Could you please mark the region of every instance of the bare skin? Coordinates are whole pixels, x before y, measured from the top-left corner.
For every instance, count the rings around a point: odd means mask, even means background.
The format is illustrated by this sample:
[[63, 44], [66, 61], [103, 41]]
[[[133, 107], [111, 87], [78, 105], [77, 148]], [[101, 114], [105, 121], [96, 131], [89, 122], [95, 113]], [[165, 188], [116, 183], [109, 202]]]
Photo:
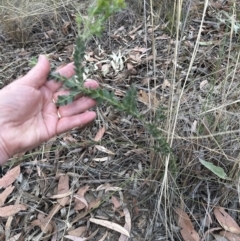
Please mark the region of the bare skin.
[[[48, 60], [44, 55], [40, 56], [37, 64], [28, 74], [5, 87], [0, 92], [0, 165], [3, 165], [13, 155], [17, 153], [32, 149], [43, 142], [48, 140], [54, 136], [65, 132], [77, 127], [86, 125], [95, 119], [97, 113], [87, 110], [96, 104], [93, 99], [86, 97], [82, 97], [76, 100], [71, 104], [57, 108], [53, 100], [56, 100], [58, 95], [67, 93], [61, 90], [61, 84], [52, 80], [47, 82], [47, 77], [50, 70], [50, 65]], [[74, 76], [74, 65], [71, 63], [56, 72], [68, 78]], [[85, 81], [85, 86], [89, 88], [98, 88], [97, 82], [93, 80]], [[61, 117], [59, 119], [58, 111]]]

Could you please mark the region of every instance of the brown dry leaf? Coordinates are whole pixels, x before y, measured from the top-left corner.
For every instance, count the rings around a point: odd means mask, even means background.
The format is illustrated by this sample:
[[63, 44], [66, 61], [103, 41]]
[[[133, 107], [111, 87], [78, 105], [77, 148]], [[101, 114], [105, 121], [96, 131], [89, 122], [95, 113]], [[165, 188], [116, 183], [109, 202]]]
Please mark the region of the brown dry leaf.
[[221, 231], [219, 234], [225, 237], [230, 241], [240, 241], [240, 236], [236, 234], [225, 231]]
[[141, 155], [147, 152], [145, 151], [147, 150], [145, 150], [141, 148], [136, 148], [138, 149], [133, 149], [128, 151], [123, 155], [128, 156], [135, 154]]
[[144, 79], [143, 77], [142, 84], [143, 86], [148, 85], [149, 81], [150, 83], [151, 78], [147, 77], [145, 77]]
[[93, 158], [93, 161], [100, 162], [110, 161], [112, 159], [111, 156], [106, 156], [108, 157], [97, 158]]
[[109, 73], [111, 66], [110, 64], [103, 64], [101, 70], [104, 77]]
[[86, 233], [87, 227], [86, 226], [82, 226], [80, 227], [79, 227], [73, 230], [69, 231], [68, 232], [69, 235], [75, 236], [79, 236], [79, 237], [83, 235], [84, 233], [85, 231]]
[[14, 190], [14, 186], [10, 185], [12, 186], [8, 186], [0, 195], [0, 207], [3, 206], [7, 198], [12, 192]]
[[[88, 204], [85, 198], [77, 195], [74, 195], [75, 201], [78, 200], [78, 208], [77, 206], [73, 209], [78, 210], [80, 209], [81, 210], [86, 207], [87, 208], [88, 208]], [[82, 203], [79, 203], [80, 202]]]
[[102, 146], [98, 145], [95, 145], [96, 148], [100, 151], [106, 153], [110, 155], [114, 155], [116, 154], [106, 148]]
[[47, 36], [49, 36], [51, 38], [55, 38], [56, 34], [56, 32], [52, 29], [46, 32]]
[[64, 237], [69, 239], [73, 241], [86, 241], [86, 238], [83, 238], [70, 235], [65, 235]]
[[138, 202], [136, 198], [133, 198], [133, 202], [132, 200], [133, 205], [133, 209], [136, 216], [140, 215], [139, 214], [139, 210], [140, 211], [138, 206]]
[[[131, 230], [131, 218], [129, 210], [125, 207], [123, 210], [125, 217], [125, 223], [124, 227], [130, 234]], [[122, 234], [121, 235], [118, 241], [127, 241], [128, 239], [128, 237], [126, 235]]]
[[166, 87], [170, 87], [169, 88], [171, 87], [171, 83], [166, 79], [164, 79], [162, 86], [163, 91]]
[[0, 210], [0, 217], [8, 217], [13, 215], [21, 211], [24, 211], [28, 208], [25, 205], [21, 204], [17, 204], [15, 205], [10, 205], [5, 207], [1, 207]]
[[101, 198], [100, 200], [99, 198], [89, 203], [88, 210], [94, 209], [99, 207], [101, 203]]
[[67, 52], [68, 54], [72, 54], [74, 50], [74, 46], [75, 45], [71, 44], [64, 47], [64, 52]]
[[144, 53], [147, 52], [147, 48], [137, 47], [136, 46], [133, 50], [133, 51], [138, 52]]
[[74, 209], [78, 211], [84, 209], [85, 207], [88, 208], [88, 204], [85, 198], [84, 197], [85, 193], [88, 191], [89, 187], [88, 185], [81, 187], [78, 191], [76, 195], [74, 195], [75, 199], [74, 200], [75, 204]]
[[134, 69], [134, 67], [132, 63], [127, 63], [127, 69], [129, 70]]
[[107, 128], [103, 127], [100, 129], [99, 130], [96, 135], [94, 139], [94, 141], [98, 142], [99, 141], [101, 140], [106, 130], [106, 129]]
[[71, 24], [70, 22], [65, 22], [62, 27], [62, 31], [64, 35], [67, 35], [69, 30], [70, 30]]
[[131, 35], [137, 32], [142, 26], [142, 24], [138, 26], [128, 33], [130, 35]]
[[130, 237], [130, 235], [128, 231], [123, 227], [118, 224], [108, 221], [99, 219], [91, 218], [90, 217], [89, 221], [102, 226], [109, 228], [109, 229], [114, 230], [118, 232], [127, 236], [128, 237]]
[[119, 83], [126, 80], [133, 70], [133, 72], [134, 72], [133, 68], [132, 70], [127, 70], [129, 69], [125, 70], [121, 73], [119, 74], [118, 75], [114, 80], [116, 83]]
[[[145, 104], [145, 105], [149, 105], [149, 94], [142, 90], [140, 90], [138, 96], [139, 100]], [[151, 105], [155, 108], [157, 108], [159, 106], [159, 102], [157, 98], [156, 98], [153, 93], [152, 96], [150, 93], [150, 97]]]
[[163, 35], [156, 37], [155, 40], [165, 40], [170, 38], [167, 34], [163, 34]]
[[66, 133], [63, 138], [63, 139], [66, 143], [73, 144], [71, 143], [76, 144], [79, 142], [71, 135], [72, 134], [67, 133]]
[[178, 216], [177, 223], [180, 228], [181, 228], [181, 232], [180, 230], [182, 236], [185, 241], [200, 241], [200, 238], [197, 232], [196, 232], [190, 219], [186, 212], [185, 212], [179, 208], [176, 208], [175, 211], [176, 211]]
[[114, 211], [120, 208], [121, 206], [121, 204], [115, 196], [113, 196], [112, 195], [111, 200], [114, 206]]
[[73, 192], [72, 191], [68, 191], [68, 192], [62, 194], [58, 194], [48, 197], [51, 199], [62, 199], [69, 196], [73, 194]]
[[234, 220], [224, 209], [224, 208], [221, 207], [217, 208], [218, 207], [214, 208], [214, 214], [216, 218], [219, 223], [225, 230], [235, 234], [240, 234], [240, 228], [239, 226]]
[[[69, 192], [69, 176], [67, 175], [63, 175], [61, 176], [60, 176], [58, 184], [58, 193], [57, 193], [58, 195], [63, 194], [65, 194]], [[67, 196], [68, 197], [64, 197], [57, 200], [57, 201], [60, 205], [64, 207], [68, 202], [69, 201], [69, 197]]]
[[130, 54], [129, 56], [130, 60], [134, 63], [140, 63], [141, 61], [141, 57], [139, 53], [135, 53], [137, 54]]
[[20, 165], [19, 165], [15, 167], [5, 174], [0, 180], [0, 188], [5, 188], [13, 183], [20, 174]]
[[19, 233], [9, 239], [8, 241], [18, 241], [20, 236], [21, 236], [21, 233]]
[[85, 238], [86, 237], [83, 238], [70, 235], [66, 235], [65, 237], [71, 240], [76, 241], [83, 241], [92, 240], [93, 237], [95, 237], [99, 230], [98, 228], [97, 230], [96, 230], [92, 233], [91, 234], [89, 237]]
[[204, 89], [204, 87], [208, 85], [208, 80], [203, 80], [200, 84], [200, 90]]
[[56, 224], [51, 220], [50, 222], [48, 217], [45, 218], [44, 214], [39, 213], [37, 218], [39, 218], [35, 220], [30, 224], [33, 226], [39, 226], [42, 232], [49, 234], [54, 233], [55, 233], [56, 229]]
[[119, 187], [114, 187], [110, 184], [108, 183], [104, 183], [106, 184], [102, 184], [96, 188], [97, 191], [101, 190], [105, 190], [106, 192], [109, 191], [120, 191], [123, 189]]

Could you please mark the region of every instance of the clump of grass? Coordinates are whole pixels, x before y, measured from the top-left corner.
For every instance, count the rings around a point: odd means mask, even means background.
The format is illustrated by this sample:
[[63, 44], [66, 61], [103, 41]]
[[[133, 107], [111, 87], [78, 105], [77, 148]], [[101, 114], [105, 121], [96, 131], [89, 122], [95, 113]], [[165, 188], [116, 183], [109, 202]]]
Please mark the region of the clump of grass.
[[[239, 121], [240, 116], [239, 99], [240, 88], [237, 74], [240, 68], [239, 59], [239, 53], [235, 51], [238, 43], [234, 31], [240, 22], [236, 19], [229, 24], [225, 16], [224, 23], [210, 39], [206, 38], [208, 33], [202, 34], [207, 26], [210, 32], [213, 28], [208, 25], [204, 26], [209, 6], [205, 3], [200, 5], [197, 12], [192, 13], [193, 8], [189, 8], [190, 13], [187, 22], [198, 19], [198, 28], [194, 33], [197, 38], [194, 42], [190, 39], [193, 48], [187, 49], [183, 43], [174, 45], [174, 65], [169, 66], [172, 73], [171, 80], [172, 89], [168, 101], [169, 117], [168, 121], [169, 125], [169, 139], [176, 161], [176, 172], [173, 172], [175, 167], [171, 167], [172, 161], [168, 156], [160, 162], [165, 164], [165, 170], [159, 190], [159, 196], [156, 205], [156, 212], [162, 220], [165, 226], [166, 232], [174, 241], [174, 231], [170, 229], [171, 218], [175, 215], [170, 204], [179, 205], [183, 208], [191, 210], [193, 219], [196, 213], [199, 218], [199, 212], [203, 221], [208, 215], [207, 208], [217, 205], [227, 208], [232, 208], [231, 200], [239, 198], [238, 188], [235, 184], [239, 179], [239, 149], [240, 143], [239, 132], [240, 128]], [[216, 15], [212, 17], [211, 21], [218, 24], [220, 22], [218, 15], [236, 17], [236, 11], [231, 5], [224, 10], [214, 9]], [[201, 159], [211, 163], [216, 168], [222, 168], [226, 174], [226, 178], [220, 178], [202, 164]], [[180, 21], [184, 18], [184, 11], [177, 6], [174, 18]], [[203, 222], [195, 223], [197, 230], [201, 235], [205, 227]], [[178, 25], [175, 34], [177, 41], [183, 35], [182, 30]], [[213, 43], [218, 33], [223, 36], [218, 43]], [[203, 206], [198, 206], [199, 200], [205, 199]], [[188, 56], [187, 66], [183, 61]], [[182, 16], [176, 16], [178, 11]], [[180, 204], [175, 204], [178, 199]], [[239, 202], [235, 209], [239, 207]], [[222, 11], [227, 11], [227, 14]]]
[[130, 8], [134, 10], [137, 15], [142, 16], [145, 10], [152, 14], [153, 18], [154, 16], [155, 23], [156, 25], [160, 23], [160, 17], [162, 22], [163, 21], [167, 18], [169, 18], [173, 16], [174, 0], [164, 0], [160, 1], [152, 0], [127, 0], [126, 2]]
[[64, 1], [54, 0], [44, 0], [40, 1], [32, 0], [27, 1], [23, 0], [10, 0], [6, 1], [2, 0], [0, 2], [0, 17], [1, 25], [5, 34], [15, 42], [24, 44], [26, 42], [30, 40], [31, 36], [35, 33], [43, 33], [44, 31], [51, 30], [55, 25], [56, 21], [58, 18], [62, 7], [67, 5], [71, 0]]

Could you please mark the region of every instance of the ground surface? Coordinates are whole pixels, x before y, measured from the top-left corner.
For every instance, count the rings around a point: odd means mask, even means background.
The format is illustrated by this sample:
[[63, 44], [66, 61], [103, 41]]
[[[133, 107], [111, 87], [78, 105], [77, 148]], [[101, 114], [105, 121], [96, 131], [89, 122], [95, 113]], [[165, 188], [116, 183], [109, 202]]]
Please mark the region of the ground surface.
[[[7, 209], [3, 209], [0, 221], [1, 240], [68, 240], [67, 235], [85, 238], [76, 240], [198, 240], [221, 240], [226, 234], [223, 230], [230, 232], [228, 240], [240, 240], [239, 233], [239, 208], [238, 189], [240, 116], [238, 99], [239, 95], [239, 34], [240, 24], [239, 3], [234, 1], [225, 3], [209, 2], [204, 21], [201, 22], [204, 8], [204, 2], [186, 1], [182, 7], [182, 31], [179, 31], [179, 44], [177, 44], [176, 26], [172, 26], [171, 18], [162, 18], [152, 25], [150, 9], [134, 11], [134, 7], [130, 7], [110, 19], [102, 38], [95, 38], [87, 44], [85, 67], [86, 77], [98, 80], [102, 88], [106, 88], [114, 92], [120, 101], [131, 84], [135, 84], [138, 92], [138, 108], [150, 120], [159, 106], [164, 107], [165, 120], [159, 119], [159, 125], [172, 147], [173, 153], [169, 159], [151, 150], [152, 140], [139, 121], [116, 111], [110, 107], [101, 105], [96, 108], [97, 116], [96, 122], [83, 130], [77, 129], [56, 137], [30, 152], [22, 153], [12, 158], [3, 169], [3, 175], [11, 169], [15, 168], [11, 175], [14, 189], [4, 193], [6, 200], [1, 206], [16, 210], [13, 214]], [[0, 83], [2, 87], [23, 75], [29, 70], [29, 59], [40, 54], [47, 54], [54, 70], [72, 61], [76, 32], [74, 7], [64, 8], [58, 16], [30, 32], [28, 38], [21, 43], [8, 34], [0, 23]], [[200, 163], [199, 159], [203, 159], [223, 168], [229, 179], [219, 178]], [[120, 233], [125, 232], [114, 224], [120, 225], [130, 232], [130, 239]], [[94, 219], [99, 219], [103, 226], [94, 223]], [[235, 8], [236, 18], [230, 18]], [[203, 28], [198, 37], [201, 23]], [[108, 229], [111, 224], [116, 230]], [[227, 214], [219, 206], [227, 210]], [[85, 13], [82, 7], [83, 18]]]

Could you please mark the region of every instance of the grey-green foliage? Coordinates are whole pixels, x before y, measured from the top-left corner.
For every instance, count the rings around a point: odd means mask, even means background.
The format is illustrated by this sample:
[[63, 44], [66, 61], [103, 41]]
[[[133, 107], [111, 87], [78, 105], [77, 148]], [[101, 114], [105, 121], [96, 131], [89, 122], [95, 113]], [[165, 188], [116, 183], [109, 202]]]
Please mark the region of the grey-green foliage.
[[[140, 114], [137, 108], [137, 92], [135, 87], [133, 86], [127, 90], [125, 96], [121, 102], [114, 96], [114, 94], [105, 89], [97, 88], [99, 89], [91, 89], [84, 87], [83, 71], [82, 63], [84, 59], [85, 47], [86, 41], [90, 39], [94, 35], [100, 35], [103, 29], [104, 23], [111, 15], [118, 11], [125, 6], [124, 0], [98, 0], [95, 6], [89, 9], [88, 14], [88, 20], [82, 22], [80, 18], [77, 19], [79, 28], [78, 36], [76, 42], [76, 47], [74, 55], [74, 60], [76, 76], [72, 78], [67, 79], [57, 74], [53, 73], [50, 74], [49, 78], [59, 81], [63, 82], [64, 87], [70, 90], [70, 94], [67, 96], [59, 96], [57, 104], [59, 105], [65, 105], [71, 103], [74, 99], [74, 97], [80, 93], [90, 97], [94, 99], [99, 103], [104, 102], [108, 105], [113, 107], [117, 110], [124, 112], [131, 115], [141, 121], [144, 125], [148, 131], [154, 138], [156, 141], [157, 145], [152, 147], [164, 154], [170, 153], [170, 148], [164, 137], [162, 132], [158, 129], [156, 124], [154, 124], [147, 122], [145, 117]], [[163, 119], [162, 111], [159, 116]]]

